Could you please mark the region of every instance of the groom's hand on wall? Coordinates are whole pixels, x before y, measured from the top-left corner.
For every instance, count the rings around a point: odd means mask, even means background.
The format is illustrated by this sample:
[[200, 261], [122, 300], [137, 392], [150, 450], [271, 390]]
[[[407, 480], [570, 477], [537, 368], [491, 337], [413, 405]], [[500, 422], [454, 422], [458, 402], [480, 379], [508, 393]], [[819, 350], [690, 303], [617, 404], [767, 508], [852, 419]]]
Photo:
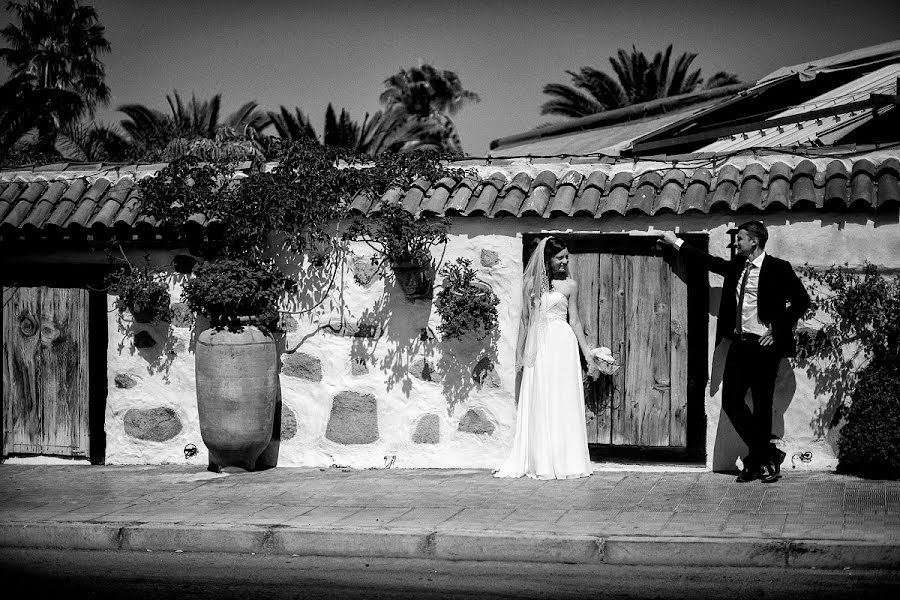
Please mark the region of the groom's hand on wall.
[[657, 235], [661, 241], [674, 247], [679, 239], [674, 232], [668, 231], [657, 231]]

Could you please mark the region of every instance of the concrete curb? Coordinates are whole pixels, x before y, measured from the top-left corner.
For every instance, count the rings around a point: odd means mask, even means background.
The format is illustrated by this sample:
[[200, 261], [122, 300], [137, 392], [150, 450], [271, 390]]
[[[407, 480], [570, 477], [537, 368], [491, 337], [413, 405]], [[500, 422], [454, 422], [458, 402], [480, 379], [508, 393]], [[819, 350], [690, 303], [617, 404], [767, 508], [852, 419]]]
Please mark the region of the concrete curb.
[[0, 546], [92, 550], [161, 551], [291, 554], [299, 555], [422, 558], [453, 560], [574, 563], [583, 564], [792, 567], [834, 569], [847, 567], [879, 569], [900, 569], [900, 546], [850, 540], [802, 540], [702, 537], [630, 536], [599, 536], [501, 531], [431, 530], [416, 529], [400, 530], [358, 527], [336, 528], [310, 528], [217, 524], [208, 525], [21, 522], [0, 524]]

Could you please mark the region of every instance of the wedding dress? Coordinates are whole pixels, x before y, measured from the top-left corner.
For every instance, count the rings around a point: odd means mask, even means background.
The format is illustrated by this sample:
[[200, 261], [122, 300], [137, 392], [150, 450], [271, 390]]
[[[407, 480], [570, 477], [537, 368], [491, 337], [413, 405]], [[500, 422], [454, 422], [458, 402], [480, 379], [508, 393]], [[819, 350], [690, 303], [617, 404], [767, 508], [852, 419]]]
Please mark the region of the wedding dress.
[[520, 477], [524, 475], [538, 479], [566, 479], [589, 476], [592, 471], [588, 451], [585, 417], [585, 405], [577, 339], [567, 320], [568, 298], [557, 290], [541, 294], [540, 310], [546, 321], [533, 366], [524, 366], [519, 398], [515, 436], [511, 454], [501, 467], [494, 472], [495, 477]]

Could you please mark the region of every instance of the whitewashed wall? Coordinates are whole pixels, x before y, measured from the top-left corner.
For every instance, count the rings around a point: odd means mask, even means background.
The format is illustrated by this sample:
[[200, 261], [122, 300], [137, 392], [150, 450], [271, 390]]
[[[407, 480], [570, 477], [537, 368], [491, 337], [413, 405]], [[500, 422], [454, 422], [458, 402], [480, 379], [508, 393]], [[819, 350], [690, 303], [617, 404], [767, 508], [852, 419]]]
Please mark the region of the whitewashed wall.
[[[467, 257], [500, 297], [500, 331], [494, 343], [445, 343], [436, 332], [440, 319], [430, 300], [408, 303], [389, 277], [375, 276], [367, 285], [353, 280], [355, 271], [365, 280], [365, 261], [372, 253], [366, 246], [354, 246], [338, 270], [335, 283], [321, 306], [310, 312], [302, 312], [311, 302], [310, 297], [289, 299], [284, 308], [295, 313], [282, 343], [283, 438], [277, 450], [278, 466], [319, 466], [384, 467], [387, 457], [395, 457], [394, 467], [495, 467], [504, 459], [512, 441], [515, 415], [513, 355], [520, 303], [522, 232], [636, 232], [677, 228], [682, 232], [709, 233], [711, 251], [727, 257], [728, 228], [753, 216], [691, 214], [675, 216], [564, 219], [456, 218], [447, 248], [434, 248], [433, 257], [441, 263]], [[193, 375], [192, 329], [181, 326], [131, 324], [129, 315], [119, 316], [110, 297], [108, 362], [109, 386], [106, 420], [107, 464], [206, 463], [206, 453], [199, 433]], [[799, 265], [862, 264], [865, 260], [891, 268], [900, 268], [900, 228], [897, 214], [835, 214], [783, 212], [764, 216], [770, 232], [769, 252]], [[838, 431], [830, 427], [833, 399], [817, 393], [804, 369], [785, 361], [779, 379], [774, 423], [783, 448], [799, 469], [831, 470], [836, 464]], [[726, 418], [721, 418], [721, 374], [726, 346], [714, 347], [717, 307], [722, 277], [710, 275], [709, 363], [710, 377], [705, 405], [707, 468], [731, 470], [745, 451]], [[326, 438], [335, 397], [345, 392], [374, 397], [378, 439], [369, 443], [339, 443]], [[380, 324], [383, 329], [378, 337], [346, 337], [333, 332], [359, 322]], [[315, 282], [311, 296], [316, 299], [329, 268], [297, 267], [298, 276]], [[135, 333], [146, 330], [158, 342], [154, 347], [136, 349]], [[200, 453], [186, 460], [183, 451], [186, 444], [196, 444]], [[345, 435], [371, 435], [369, 425]], [[147, 437], [172, 436], [160, 441], [137, 439], [134, 433]], [[172, 283], [174, 300], [178, 300], [179, 283], [176, 275]], [[813, 453], [811, 462], [795, 460], [805, 451]], [[160, 408], [172, 410], [149, 413], [128, 412]], [[178, 432], [168, 416], [173, 413], [181, 426]], [[477, 363], [482, 381], [471, 377]], [[125, 419], [130, 413], [131, 433], [126, 432]], [[486, 364], [494, 364], [493, 372], [483, 372]]]

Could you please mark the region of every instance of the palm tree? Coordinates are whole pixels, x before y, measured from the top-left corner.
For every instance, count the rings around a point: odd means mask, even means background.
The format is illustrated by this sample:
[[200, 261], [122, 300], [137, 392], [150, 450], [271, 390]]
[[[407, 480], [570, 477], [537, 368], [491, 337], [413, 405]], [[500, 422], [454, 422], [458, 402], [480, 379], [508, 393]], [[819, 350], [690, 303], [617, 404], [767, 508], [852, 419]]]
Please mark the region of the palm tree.
[[174, 91], [172, 95], [165, 96], [170, 112], [166, 113], [140, 104], [128, 104], [118, 107], [119, 111], [125, 113], [127, 119], [121, 122], [121, 126], [129, 135], [139, 154], [146, 158], [158, 158], [170, 160], [179, 154], [179, 148], [188, 148], [201, 140], [227, 139], [253, 142], [258, 139], [260, 133], [270, 122], [269, 117], [258, 108], [258, 104], [254, 101], [246, 102], [224, 120], [220, 120], [221, 104], [221, 94], [217, 94], [208, 100], [199, 100], [193, 95], [188, 103], [184, 101], [178, 92]]
[[393, 132], [395, 139], [391, 146], [403, 151], [427, 148], [433, 148], [446, 151], [461, 152], [462, 147], [455, 125], [450, 117], [456, 114], [464, 105], [480, 101], [478, 94], [465, 89], [456, 73], [448, 70], [439, 70], [428, 64], [401, 70], [384, 81], [386, 88], [380, 96], [380, 101], [385, 107], [387, 113], [392, 113], [390, 119], [396, 126]]
[[[617, 78], [591, 67], [583, 67], [576, 72], [566, 71], [573, 81], [573, 86], [555, 83], [545, 85], [543, 92], [552, 98], [541, 105], [541, 114], [552, 114], [576, 118], [643, 102], [694, 91], [702, 82], [700, 69], [690, 70], [690, 66], [696, 57], [696, 53], [683, 53], [672, 62], [672, 44], [663, 51], [656, 53], [651, 61], [633, 46], [631, 52], [619, 48], [617, 56], [608, 58]], [[736, 75], [720, 72], [711, 79], [707, 88], [739, 82]]]
[[105, 69], [98, 56], [110, 50], [110, 45], [104, 36], [104, 27], [99, 24], [96, 10], [90, 6], [83, 6], [76, 0], [30, 0], [26, 2], [8, 2], [7, 9], [18, 16], [21, 25], [9, 24], [0, 31], [9, 47], [0, 49], [0, 55], [12, 71], [12, 77], [24, 74], [32, 75], [35, 88], [74, 91], [82, 101], [81, 109], [92, 116], [97, 103], [106, 104], [111, 94], [104, 81]]
[[0, 87], [0, 154], [7, 154], [16, 146], [22, 147], [40, 145], [32, 151], [38, 154], [51, 154], [57, 122], [69, 123], [74, 121], [83, 108], [82, 99], [74, 92], [68, 90], [38, 87], [35, 83], [35, 76], [27, 73], [20, 73], [13, 76]]

